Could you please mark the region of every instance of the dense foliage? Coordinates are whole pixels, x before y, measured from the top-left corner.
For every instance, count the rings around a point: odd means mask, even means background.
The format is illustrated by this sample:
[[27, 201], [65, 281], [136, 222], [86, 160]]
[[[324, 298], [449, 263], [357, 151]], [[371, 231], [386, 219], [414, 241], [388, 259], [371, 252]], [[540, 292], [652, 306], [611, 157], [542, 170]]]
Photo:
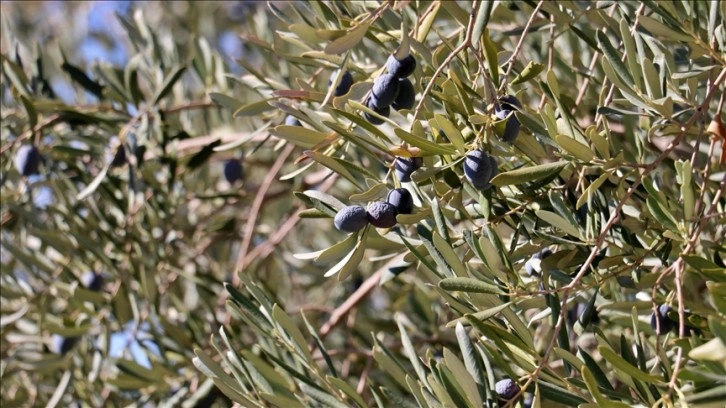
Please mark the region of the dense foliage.
[[723, 111], [726, 70], [726, 3], [715, 1], [402, 1], [43, 3], [2, 3], [2, 94], [0, 218], [1, 226], [1, 406], [225, 406], [266, 407], [721, 406], [726, 398], [726, 196]]

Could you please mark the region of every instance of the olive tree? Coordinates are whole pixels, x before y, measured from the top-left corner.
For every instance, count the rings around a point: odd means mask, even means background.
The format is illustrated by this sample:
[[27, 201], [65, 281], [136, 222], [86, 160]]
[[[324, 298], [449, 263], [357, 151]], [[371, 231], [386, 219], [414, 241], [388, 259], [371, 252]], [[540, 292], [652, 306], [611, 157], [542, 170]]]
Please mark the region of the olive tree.
[[[99, 41], [127, 51], [124, 59], [82, 63], [86, 27], [74, 28], [54, 39], [20, 4], [2, 5], [16, 19], [3, 19], [2, 78], [2, 405], [122, 405], [286, 407], [323, 406], [521, 407], [554, 406], [721, 406], [726, 396], [726, 343], [725, 188], [723, 106], [726, 75], [724, 3], [716, 1], [474, 1], [204, 2], [138, 3], [106, 16], [119, 28], [116, 37], [89, 30]], [[62, 5], [65, 15], [83, 15], [83, 4]]]

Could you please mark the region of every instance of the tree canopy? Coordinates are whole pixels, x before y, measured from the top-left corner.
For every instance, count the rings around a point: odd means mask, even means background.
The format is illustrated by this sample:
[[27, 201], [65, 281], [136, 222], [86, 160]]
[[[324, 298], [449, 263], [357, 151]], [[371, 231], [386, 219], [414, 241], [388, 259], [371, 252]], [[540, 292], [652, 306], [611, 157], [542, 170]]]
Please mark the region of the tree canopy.
[[1, 406], [464, 407], [722, 406], [726, 396], [726, 167], [724, 117], [726, 3], [717, 1], [358, 1], [193, 2], [3, 2], [1, 53], [0, 320]]

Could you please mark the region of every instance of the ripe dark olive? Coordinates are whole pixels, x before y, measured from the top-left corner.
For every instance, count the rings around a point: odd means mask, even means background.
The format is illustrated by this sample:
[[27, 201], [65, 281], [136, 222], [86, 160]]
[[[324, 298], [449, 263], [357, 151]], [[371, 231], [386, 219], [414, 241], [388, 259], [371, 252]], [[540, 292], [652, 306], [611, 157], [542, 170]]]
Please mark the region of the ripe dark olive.
[[51, 351], [57, 354], [64, 355], [73, 349], [73, 348], [78, 341], [78, 337], [65, 337], [55, 333], [52, 337]]
[[517, 109], [522, 109], [522, 105], [518, 99], [512, 95], [506, 95], [499, 98], [498, 102], [501, 107], [501, 110], [509, 110], [511, 111]]
[[296, 118], [294, 116], [288, 115], [285, 120], [285, 123], [283, 124], [290, 126], [302, 126], [301, 122]]
[[101, 274], [91, 271], [86, 271], [81, 278], [81, 282], [85, 288], [94, 291], [100, 291], [103, 286], [103, 277]]
[[15, 166], [19, 173], [24, 176], [39, 174], [39, 166], [41, 158], [39, 151], [34, 145], [22, 145], [18, 150], [15, 159]]
[[399, 188], [390, 191], [387, 196], [386, 201], [395, 207], [398, 214], [411, 214], [413, 211], [413, 199], [410, 193], [407, 189], [403, 188]]
[[399, 92], [399, 79], [387, 73], [376, 78], [371, 92], [376, 101], [376, 105], [379, 109], [382, 108], [389, 107], [397, 97]]
[[344, 232], [355, 232], [365, 227], [368, 223], [368, 215], [365, 209], [360, 206], [346, 206], [337, 213], [334, 219], [334, 224], [337, 229]]
[[540, 251], [532, 256], [525, 264], [525, 268], [529, 276], [538, 276], [541, 272], [541, 260], [542, 260], [552, 255], [552, 251], [548, 248], [545, 248]]
[[587, 303], [578, 303], [576, 306], [568, 310], [567, 317], [567, 321], [573, 326], [578, 320], [583, 327], [587, 326], [591, 323], [594, 324], [598, 324], [600, 321], [599, 314], [596, 309], [593, 309], [591, 315], [586, 317], [585, 313], [587, 308]]
[[508, 118], [506, 123], [504, 132], [497, 135], [503, 140], [509, 143], [513, 143], [519, 133], [521, 125], [519, 121], [513, 113], [514, 110], [521, 110], [522, 107], [520, 102], [512, 95], [506, 95], [498, 99], [498, 103], [495, 107], [495, 115], [497, 119], [501, 120]]
[[495, 116], [500, 120], [502, 120], [508, 117], [505, 126], [503, 133], [497, 135], [503, 140], [508, 143], [513, 143], [516, 139], [519, 133], [521, 125], [519, 121], [514, 114], [513, 111], [503, 110], [495, 112]]
[[[340, 81], [334, 92], [334, 96], [341, 96], [347, 94], [354, 82], [353, 78], [349, 71], [345, 71], [343, 75], [340, 79]], [[328, 85], [331, 86], [335, 80], [340, 71], [338, 70], [332, 74]]]
[[664, 304], [657, 307], [657, 312], [651, 315], [650, 325], [657, 334], [664, 334], [674, 329], [675, 327], [675, 322], [667, 314], [673, 309], [669, 306]]
[[113, 167], [118, 167], [123, 166], [127, 162], [125, 149], [123, 146], [119, 146], [116, 151], [111, 162], [110, 166]]
[[412, 109], [415, 103], [415, 98], [416, 94], [413, 85], [409, 79], [404, 78], [399, 81], [399, 90], [398, 95], [391, 105], [395, 110], [408, 109]]
[[411, 180], [410, 175], [415, 171], [420, 168], [423, 164], [423, 158], [419, 157], [408, 158], [402, 157], [397, 157], [394, 162], [395, 173], [400, 182], [410, 182]]
[[[390, 114], [390, 107], [388, 106], [381, 108], [378, 106], [378, 102], [372, 94], [371, 96], [366, 102], [366, 106], [371, 109], [378, 114], [387, 118]], [[383, 124], [384, 120], [369, 114], [368, 112], [364, 112], [364, 118], [372, 124], [377, 125]]]
[[467, 180], [478, 190], [485, 190], [491, 188], [490, 179], [498, 173], [496, 160], [492, 157], [488, 155], [483, 151], [479, 150], [475, 150], [467, 154], [464, 164], [464, 170]]
[[392, 75], [398, 78], [404, 78], [410, 76], [414, 71], [416, 66], [416, 62], [415, 58], [411, 55], [406, 56], [401, 60], [396, 59], [395, 55], [391, 55], [388, 59], [386, 65], [387, 71]]
[[370, 204], [367, 209], [368, 217], [368, 222], [379, 228], [389, 228], [397, 224], [396, 217], [396, 209], [391, 203], [379, 201]]
[[242, 162], [237, 159], [230, 159], [225, 162], [224, 169], [224, 175], [226, 179], [229, 183], [234, 183], [234, 182], [243, 178], [243, 169]]
[[495, 385], [495, 390], [499, 397], [504, 400], [508, 401], [515, 397], [521, 390], [520, 386], [512, 379], [505, 379], [498, 381]]

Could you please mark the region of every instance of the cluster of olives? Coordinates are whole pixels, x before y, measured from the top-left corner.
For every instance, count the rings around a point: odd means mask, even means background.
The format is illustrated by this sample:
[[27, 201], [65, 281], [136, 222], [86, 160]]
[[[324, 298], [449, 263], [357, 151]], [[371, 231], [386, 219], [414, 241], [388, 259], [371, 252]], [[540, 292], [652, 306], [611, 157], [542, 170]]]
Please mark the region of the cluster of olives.
[[[401, 60], [397, 59], [395, 54], [389, 57], [386, 64], [387, 73], [376, 78], [369, 97], [364, 104], [378, 114], [385, 117], [389, 117], [391, 106], [396, 110], [413, 108], [415, 101], [415, 90], [412, 83], [407, 77], [411, 75], [414, 71], [416, 66], [416, 61], [414, 57], [409, 54]], [[365, 112], [364, 116], [371, 124], [380, 125], [384, 121]]]
[[377, 201], [370, 204], [366, 210], [360, 206], [347, 206], [338, 211], [334, 219], [334, 224], [337, 229], [344, 232], [356, 232], [363, 228], [369, 223], [374, 226], [380, 228], [390, 228], [396, 225], [397, 221], [395, 217], [399, 214], [411, 214], [413, 211], [413, 199], [409, 191], [404, 188], [400, 188], [389, 191], [386, 201]]

